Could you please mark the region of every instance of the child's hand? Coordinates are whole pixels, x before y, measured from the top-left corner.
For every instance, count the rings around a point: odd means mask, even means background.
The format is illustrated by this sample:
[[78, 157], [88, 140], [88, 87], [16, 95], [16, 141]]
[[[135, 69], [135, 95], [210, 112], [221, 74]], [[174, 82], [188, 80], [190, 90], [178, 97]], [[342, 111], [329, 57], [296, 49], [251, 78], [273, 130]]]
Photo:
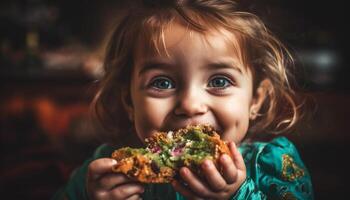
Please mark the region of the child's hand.
[[221, 175], [219, 171], [215, 166], [211, 160], [205, 160], [201, 166], [206, 180], [203, 180], [199, 178], [187, 168], [185, 167], [180, 170], [180, 174], [182, 178], [186, 183], [187, 187], [175, 180], [172, 184], [175, 190], [183, 195], [189, 199], [229, 199], [239, 188], [246, 179], [246, 169], [242, 155], [238, 151], [234, 142], [230, 142], [229, 147], [232, 154], [232, 160], [227, 154], [220, 156], [219, 162], [222, 168], [223, 175]]
[[89, 199], [93, 200], [112, 199], [129, 199], [127, 200], [136, 199], [140, 199], [140, 195], [143, 193], [144, 189], [143, 185], [135, 182], [131, 180], [123, 174], [119, 173], [112, 173], [112, 166], [116, 164], [116, 160], [107, 158], [102, 158], [94, 161], [89, 164], [87, 176], [87, 192]]

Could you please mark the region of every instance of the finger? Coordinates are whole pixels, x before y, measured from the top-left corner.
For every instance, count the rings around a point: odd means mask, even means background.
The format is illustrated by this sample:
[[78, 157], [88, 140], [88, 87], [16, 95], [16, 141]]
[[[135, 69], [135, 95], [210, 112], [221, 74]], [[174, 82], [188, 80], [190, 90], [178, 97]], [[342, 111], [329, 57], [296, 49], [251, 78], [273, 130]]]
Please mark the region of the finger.
[[116, 164], [117, 163], [116, 160], [108, 158], [100, 158], [102, 159], [98, 159], [91, 162], [88, 167], [88, 178], [92, 180], [96, 180], [106, 173], [112, 173], [112, 166]]
[[140, 195], [138, 194], [134, 194], [136, 195], [133, 195], [127, 198], [126, 200], [141, 200], [142, 199]]
[[230, 142], [229, 145], [230, 150], [232, 154], [232, 159], [235, 165], [238, 170], [243, 170], [243, 172], [246, 168], [244, 161], [244, 160], [235, 143], [234, 142]]
[[203, 170], [204, 175], [211, 189], [216, 192], [224, 190], [227, 184], [226, 183], [226, 182], [222, 176], [219, 172], [214, 164], [211, 160], [205, 160], [202, 164], [201, 166]]
[[88, 193], [88, 199], [93, 199], [100, 200], [109, 199], [109, 194], [105, 191], [100, 191], [96, 192], [97, 191], [90, 193]]
[[180, 170], [180, 174], [183, 180], [187, 183], [189, 187], [193, 192], [199, 196], [206, 197], [210, 196], [212, 193], [209, 188], [205, 185], [205, 183], [201, 180], [186, 167], [182, 167]]
[[124, 184], [117, 187], [110, 191], [110, 195], [112, 198], [119, 199], [126, 199], [134, 195], [138, 194], [142, 194], [144, 191], [144, 186], [140, 184], [136, 183], [127, 183], [129, 184]]
[[174, 181], [171, 183], [175, 191], [179, 193], [185, 197], [187, 198], [185, 199], [198, 200], [202, 198], [198, 197], [191, 191], [185, 186], [178, 181]]
[[132, 182], [133, 181], [126, 176], [126, 175], [119, 173], [110, 173], [103, 176], [102, 175], [98, 181], [97, 186], [99, 189], [110, 190], [119, 185]]
[[223, 178], [224, 178], [227, 184], [231, 184], [234, 183], [237, 178], [237, 169], [231, 158], [231, 157], [226, 154], [225, 154], [220, 157], [220, 162], [222, 169]]

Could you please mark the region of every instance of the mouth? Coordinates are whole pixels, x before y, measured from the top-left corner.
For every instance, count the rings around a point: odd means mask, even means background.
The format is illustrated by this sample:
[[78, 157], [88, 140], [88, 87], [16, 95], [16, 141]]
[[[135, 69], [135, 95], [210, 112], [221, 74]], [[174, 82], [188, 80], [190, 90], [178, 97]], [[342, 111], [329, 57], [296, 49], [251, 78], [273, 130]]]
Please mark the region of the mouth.
[[188, 126], [192, 126], [203, 125], [212, 127], [215, 131], [220, 132], [221, 130], [221, 128], [215, 123], [204, 122], [196, 121], [191, 121], [187, 120], [189, 121], [183, 121], [175, 123], [172, 123], [161, 129], [163, 130], [160, 131], [169, 132], [167, 131], [172, 131], [188, 127]]

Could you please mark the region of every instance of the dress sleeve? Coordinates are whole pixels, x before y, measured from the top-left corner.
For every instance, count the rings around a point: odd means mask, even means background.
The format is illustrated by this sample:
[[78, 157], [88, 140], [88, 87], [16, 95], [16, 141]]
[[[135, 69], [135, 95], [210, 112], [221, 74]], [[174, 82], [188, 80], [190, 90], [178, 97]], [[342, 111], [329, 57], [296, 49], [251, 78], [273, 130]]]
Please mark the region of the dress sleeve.
[[88, 166], [93, 160], [104, 157], [108, 157], [110, 154], [112, 150], [110, 149], [112, 148], [107, 145], [101, 145], [95, 150], [94, 154], [91, 158], [86, 160], [82, 165], [74, 171], [72, 173], [69, 180], [66, 185], [56, 192], [54, 196], [53, 195], [52, 200], [67, 200], [65, 199], [74, 200], [88, 200], [88, 198], [85, 185], [86, 183], [86, 175], [88, 170]]
[[56, 193], [53, 197], [52, 200], [67, 200], [65, 199], [74, 200], [88, 200], [87, 193], [86, 194], [85, 184], [86, 180], [85, 179], [87, 171], [88, 164], [93, 160], [90, 159], [86, 160], [82, 166], [78, 168], [74, 171], [72, 173], [69, 180], [65, 186], [58, 191]]
[[268, 143], [256, 143], [249, 149], [249, 153], [251, 156], [250, 163], [246, 166], [249, 170], [249, 175], [247, 172], [247, 178], [235, 195], [234, 195], [232, 199], [247, 199], [251, 200], [264, 199], [271, 199], [306, 200], [313, 199], [313, 194], [310, 175], [303, 163], [294, 145], [285, 137], [279, 137]]
[[313, 193], [310, 175], [299, 155], [294, 145], [285, 137], [279, 137], [266, 144], [257, 158], [256, 169], [256, 173], [258, 174], [256, 183], [258, 184], [260, 190], [267, 195], [268, 199], [313, 199]]
[[243, 184], [241, 185], [239, 189], [236, 193], [231, 199], [234, 200], [266, 200], [266, 198], [265, 194], [260, 191], [251, 178], [247, 178]]

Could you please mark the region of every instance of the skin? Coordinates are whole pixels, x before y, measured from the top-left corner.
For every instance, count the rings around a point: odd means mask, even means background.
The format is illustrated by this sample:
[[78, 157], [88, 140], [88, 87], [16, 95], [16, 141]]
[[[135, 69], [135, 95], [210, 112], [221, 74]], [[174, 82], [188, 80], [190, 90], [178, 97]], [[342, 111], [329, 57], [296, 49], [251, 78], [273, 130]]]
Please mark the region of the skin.
[[[256, 116], [250, 113], [258, 112], [264, 100], [269, 86], [268, 81], [264, 80], [253, 97], [253, 82], [252, 73], [248, 67], [243, 66], [239, 55], [233, 46], [238, 44], [234, 35], [224, 30], [211, 30], [204, 35], [194, 31], [190, 31], [178, 23], [174, 24], [165, 30], [165, 38], [166, 52], [163, 48], [160, 54], [145, 49], [142, 41], [135, 55], [135, 65], [132, 73], [130, 90], [123, 94], [125, 100], [130, 95], [132, 102], [123, 101], [124, 106], [135, 126], [137, 134], [141, 141], [160, 130], [165, 131], [181, 128], [187, 125], [204, 124], [211, 124], [221, 135], [222, 139], [228, 142], [232, 157], [223, 154], [219, 159], [219, 163], [222, 173], [215, 166], [211, 160], [205, 160], [201, 166], [205, 179], [198, 178], [195, 173], [184, 167], [179, 171], [183, 181], [176, 181], [172, 183], [174, 189], [189, 199], [227, 199], [235, 193], [246, 178], [246, 168], [243, 159], [236, 146], [242, 141], [247, 132], [250, 120], [254, 120]], [[89, 167], [87, 188], [90, 199], [106, 199], [110, 198], [119, 199], [138, 199], [143, 191], [143, 185], [133, 182], [122, 174], [111, 174], [111, 169], [114, 161], [110, 159], [99, 159], [91, 163]]]

